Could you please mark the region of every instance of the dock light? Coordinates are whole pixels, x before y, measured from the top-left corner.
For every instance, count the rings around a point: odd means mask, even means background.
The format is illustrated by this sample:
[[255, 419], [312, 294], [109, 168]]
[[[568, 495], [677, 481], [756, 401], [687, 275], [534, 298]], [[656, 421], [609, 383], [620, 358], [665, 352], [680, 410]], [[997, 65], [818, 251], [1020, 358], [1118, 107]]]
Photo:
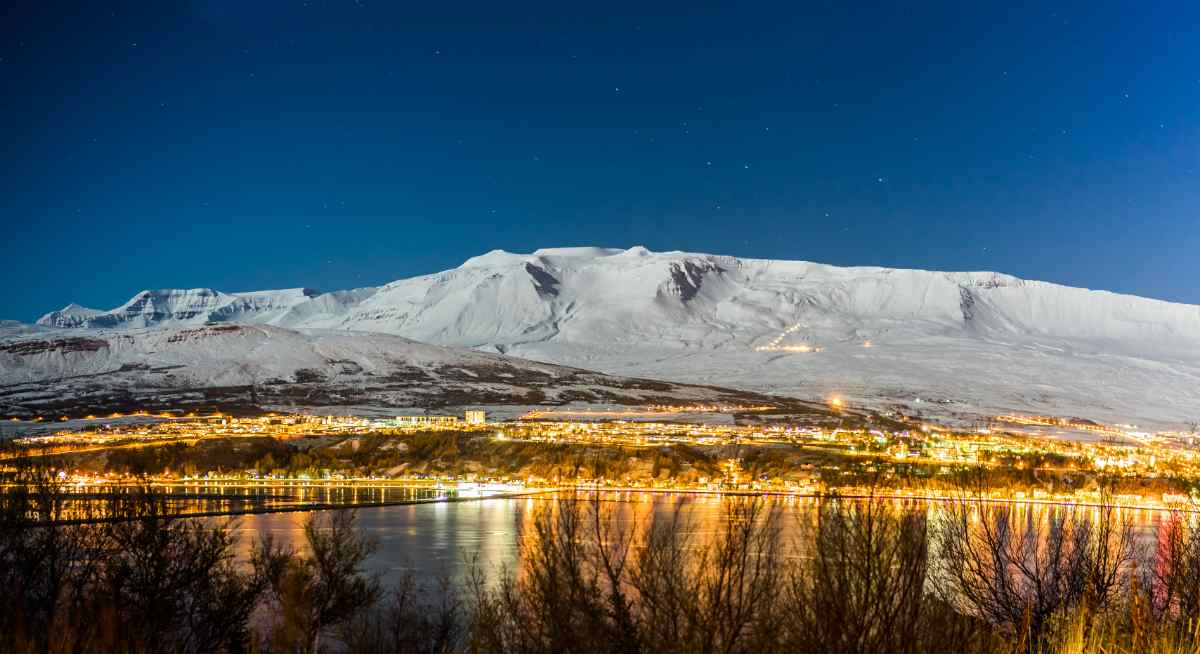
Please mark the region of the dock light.
[[873, 345], [872, 341], [868, 340], [867, 340], [863, 342], [862, 347], [866, 348], [870, 348], [874, 346]]

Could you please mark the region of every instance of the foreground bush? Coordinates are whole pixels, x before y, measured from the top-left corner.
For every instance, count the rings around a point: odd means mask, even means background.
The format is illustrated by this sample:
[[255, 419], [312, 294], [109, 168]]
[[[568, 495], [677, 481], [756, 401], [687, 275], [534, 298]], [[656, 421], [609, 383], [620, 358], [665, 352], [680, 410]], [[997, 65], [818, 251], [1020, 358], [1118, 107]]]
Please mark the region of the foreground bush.
[[357, 529], [353, 512], [312, 513], [304, 525], [309, 554], [302, 555], [268, 541], [259, 544], [249, 562], [235, 562], [231, 523], [211, 524], [174, 515], [163, 500], [139, 489], [124, 491], [83, 509], [46, 474], [29, 470], [22, 484], [0, 495], [0, 608], [0, 652], [114, 652], [161, 653], [270, 651], [313, 652], [320, 650], [322, 636], [333, 633], [373, 605], [379, 596], [378, 584], [360, 571], [373, 546]]
[[540, 503], [522, 533], [520, 564], [500, 572], [475, 568], [467, 584], [421, 588], [409, 577], [388, 592], [362, 570], [375, 545], [357, 529], [353, 512], [315, 513], [306, 520], [304, 553], [267, 541], [256, 543], [249, 561], [236, 561], [229, 526], [180, 519], [153, 496], [131, 490], [89, 510], [76, 507], [49, 476], [31, 473], [0, 500], [0, 652], [407, 652], [437, 654], [460, 652], [746, 653], [792, 651], [907, 653], [912, 652], [1200, 652], [1200, 533], [1194, 513], [1171, 515], [1151, 548], [1137, 545], [1126, 516], [1116, 509], [1036, 511], [964, 501], [934, 509], [883, 500], [826, 498], [798, 509], [757, 497], [727, 497], [716, 528], [689, 523], [685, 512], [581, 496]]

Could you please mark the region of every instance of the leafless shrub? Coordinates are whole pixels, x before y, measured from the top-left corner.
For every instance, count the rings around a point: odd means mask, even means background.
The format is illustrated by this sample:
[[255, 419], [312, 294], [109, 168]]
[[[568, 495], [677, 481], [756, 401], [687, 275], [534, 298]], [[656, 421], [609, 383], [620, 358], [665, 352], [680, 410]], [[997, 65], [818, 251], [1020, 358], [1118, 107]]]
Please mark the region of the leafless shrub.
[[273, 615], [268, 641], [274, 650], [311, 653], [321, 651], [321, 638], [335, 628], [343, 626], [375, 604], [382, 595], [378, 580], [363, 573], [362, 566], [377, 545], [357, 528], [355, 511], [344, 510], [324, 513], [315, 511], [305, 520], [304, 533], [311, 555], [301, 557], [292, 548], [278, 547], [270, 538], [258, 544], [252, 563], [267, 583], [268, 609]]
[[[901, 653], [932, 651], [1059, 652], [1107, 651], [1194, 652], [1200, 643], [1200, 529], [1195, 514], [1177, 512], [1162, 526], [1156, 550], [1138, 556], [1128, 515], [1104, 501], [1097, 507], [1041, 509], [985, 504], [981, 488], [944, 508], [896, 504], [893, 500], [826, 497], [792, 512], [764, 497], [723, 497], [720, 518], [694, 525], [685, 506], [604, 501], [600, 495], [572, 496], [540, 504], [521, 535], [521, 562], [495, 579], [476, 566], [465, 588], [420, 586], [410, 575], [384, 597], [377, 579], [362, 571], [376, 545], [359, 530], [353, 512], [313, 513], [305, 523], [308, 555], [262, 540], [246, 562], [235, 562], [229, 526], [178, 518], [160, 498], [138, 489], [118, 493], [99, 508], [80, 509], [46, 469], [18, 471], [24, 481], [0, 497], [0, 652], [412, 652], [416, 654], [582, 652], [733, 654], [786, 651]], [[106, 521], [64, 525], [62, 518], [87, 516]]]
[[664, 519], [652, 515], [639, 527], [625, 526], [596, 496], [589, 500], [571, 499], [545, 508], [534, 517], [531, 536], [524, 546], [521, 569], [507, 573], [494, 589], [475, 583], [470, 644], [473, 651], [524, 652], [765, 652], [776, 635], [778, 601], [783, 579], [778, 556], [777, 510], [758, 498], [727, 499], [722, 526], [709, 544], [689, 538], [677, 516]]
[[206, 524], [199, 520], [178, 518], [161, 498], [136, 490], [116, 495], [109, 503], [108, 516], [115, 519], [104, 524], [105, 558], [96, 583], [96, 598], [110, 607], [118, 643], [141, 643], [140, 652], [182, 652], [239, 651], [248, 643], [247, 622], [265, 585], [261, 577], [243, 572], [234, 562], [232, 533], [228, 524]]
[[796, 649], [801, 651], [852, 652], [923, 652], [943, 648], [951, 652], [977, 649], [985, 638], [985, 631], [977, 621], [953, 611], [930, 590], [929, 522], [926, 513], [911, 506], [897, 508], [890, 501], [874, 497], [852, 501], [829, 496], [818, 505], [802, 539], [803, 562], [793, 572], [790, 591], [791, 603], [789, 629]]
[[67, 647], [88, 641], [95, 623], [81, 620], [91, 602], [89, 591], [93, 586], [102, 562], [103, 531], [97, 526], [66, 525], [61, 522], [70, 512], [70, 500], [55, 477], [51, 466], [29, 466], [16, 470], [9, 481], [14, 485], [0, 492], [0, 583], [4, 590], [0, 595], [0, 649], [12, 651], [52, 651], [54, 647]]
[[384, 606], [357, 616], [343, 628], [342, 639], [350, 654], [396, 653], [405, 654], [450, 654], [460, 651], [463, 645], [465, 617], [458, 593], [448, 579], [442, 579], [436, 588], [421, 586], [412, 575], [406, 575], [391, 589]]
[[937, 582], [946, 600], [995, 625], [1002, 633], [1017, 640], [1020, 649], [1034, 651], [1044, 646], [1052, 618], [1080, 610], [1087, 625], [1093, 616], [1112, 606], [1115, 599], [1126, 591], [1125, 581], [1136, 556], [1129, 513], [1123, 513], [1106, 500], [1092, 510], [1074, 507], [1045, 508], [988, 503], [977, 485], [974, 494], [961, 497], [944, 510], [934, 539], [939, 550]]
[[207, 526], [171, 515], [164, 504], [139, 488], [120, 492], [102, 505], [78, 502], [46, 468], [33, 467], [21, 472], [26, 481], [0, 498], [0, 583], [5, 583], [2, 642], [4, 651], [51, 652], [188, 652], [241, 651], [248, 645], [247, 620], [262, 587], [253, 577], [238, 570], [232, 559], [232, 538], [222, 525]]

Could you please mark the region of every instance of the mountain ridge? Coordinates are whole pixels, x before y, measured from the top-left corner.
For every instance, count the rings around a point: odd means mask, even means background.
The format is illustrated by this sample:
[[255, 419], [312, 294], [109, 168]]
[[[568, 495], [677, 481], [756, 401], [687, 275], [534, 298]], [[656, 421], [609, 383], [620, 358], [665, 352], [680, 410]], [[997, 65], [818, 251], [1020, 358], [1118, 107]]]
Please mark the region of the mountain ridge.
[[[361, 299], [415, 280], [442, 279], [464, 270], [524, 265], [532, 277], [545, 274], [547, 260], [653, 257], [678, 259], [685, 264], [706, 261], [717, 264], [704, 272], [725, 272], [722, 263], [729, 267], [760, 266], [766, 269], [782, 266], [845, 271], [849, 273], [888, 275], [912, 273], [945, 277], [964, 287], [989, 289], [1031, 286], [1043, 286], [1177, 307], [1188, 307], [1200, 317], [1200, 306], [1105, 290], [1070, 286], [1039, 280], [1029, 280], [996, 271], [936, 271], [911, 268], [891, 268], [875, 266], [840, 266], [800, 260], [763, 259], [678, 251], [652, 252], [639, 245], [627, 249], [586, 247], [541, 248], [526, 255], [498, 249], [468, 259], [457, 268], [393, 281], [379, 286], [337, 290], [323, 293], [307, 288], [298, 288], [228, 293], [209, 288], [177, 289], [147, 289], [137, 293], [122, 305], [108, 311], [84, 307], [72, 302], [63, 309], [49, 312], [37, 320], [35, 324], [68, 328], [121, 327], [124, 322], [111, 318], [120, 313], [148, 315], [149, 324], [130, 321], [129, 327], [142, 327], [165, 322], [189, 324], [246, 318], [272, 325], [278, 319], [289, 320], [295, 316], [246, 316], [227, 309], [228, 305], [241, 301], [257, 300], [266, 307], [249, 307], [259, 311], [273, 313], [282, 306], [291, 309], [301, 304], [348, 297]], [[206, 304], [215, 309], [225, 309], [226, 316], [219, 313], [200, 315], [206, 303], [198, 303], [196, 310], [170, 311], [165, 315], [140, 311], [139, 301], [146, 299], [171, 302], [189, 296], [211, 296], [214, 300]], [[693, 273], [689, 297], [694, 293], [695, 277]]]
[[656, 253], [639, 246], [626, 249], [586, 247], [544, 248], [525, 254], [496, 250], [471, 258], [456, 268], [370, 287], [316, 294], [302, 289], [233, 294], [207, 289], [143, 292], [117, 309], [99, 313], [80, 307], [48, 314], [39, 323], [73, 330], [195, 326], [211, 323], [261, 324], [300, 330], [336, 330], [390, 334], [439, 345], [472, 348], [609, 373], [695, 383], [712, 383], [813, 399], [837, 392], [880, 407], [901, 405], [910, 409], [932, 398], [963, 412], [1015, 410], [1093, 415], [1111, 419], [1185, 421], [1200, 415], [1200, 399], [1187, 388], [1200, 387], [1200, 306], [1028, 280], [997, 272], [945, 272], [746, 258], [675, 251]]

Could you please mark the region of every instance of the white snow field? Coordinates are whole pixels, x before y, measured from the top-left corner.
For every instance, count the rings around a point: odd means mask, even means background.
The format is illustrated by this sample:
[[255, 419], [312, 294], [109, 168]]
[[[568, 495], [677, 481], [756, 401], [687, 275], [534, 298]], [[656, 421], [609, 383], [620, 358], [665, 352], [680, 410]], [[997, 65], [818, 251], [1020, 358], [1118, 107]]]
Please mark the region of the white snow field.
[[[77, 333], [131, 329], [130, 338], [148, 338], [158, 328], [224, 323], [268, 325], [300, 330], [337, 330], [398, 335], [426, 343], [464, 347], [622, 375], [738, 388], [819, 400], [835, 393], [877, 409], [903, 405], [929, 416], [965, 417], [1013, 410], [1167, 427], [1200, 419], [1200, 307], [1032, 281], [992, 272], [955, 273], [751, 259], [678, 252], [583, 247], [542, 249], [527, 255], [495, 251], [470, 259], [457, 268], [374, 287], [324, 293], [303, 289], [228, 294], [207, 289], [144, 291], [117, 309], [100, 311], [72, 305], [43, 317], [38, 324]], [[4, 380], [20, 378], [18, 367], [0, 362]]]
[[425, 344], [393, 335], [321, 330], [297, 330], [265, 325], [216, 324], [191, 327], [161, 326], [148, 328], [75, 330], [0, 326], [0, 415], [56, 417], [115, 411], [229, 407], [320, 408], [337, 414], [342, 407], [425, 409], [478, 406], [525, 406], [566, 403], [620, 405], [703, 402], [739, 405], [770, 402], [779, 407], [809, 410], [795, 401], [774, 402], [771, 398], [747, 392], [625, 378], [473, 350]]

